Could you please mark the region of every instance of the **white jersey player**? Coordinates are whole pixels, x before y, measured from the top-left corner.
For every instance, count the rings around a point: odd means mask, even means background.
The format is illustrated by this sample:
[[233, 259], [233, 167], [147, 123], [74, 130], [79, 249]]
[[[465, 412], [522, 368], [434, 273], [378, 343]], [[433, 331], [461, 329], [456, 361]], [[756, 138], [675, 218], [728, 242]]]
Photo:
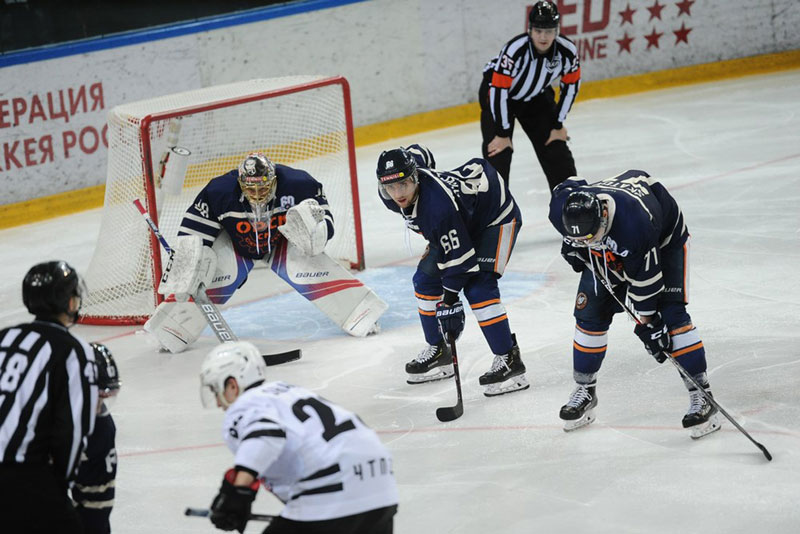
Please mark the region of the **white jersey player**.
[[220, 529], [242, 531], [246, 524], [260, 482], [285, 504], [281, 514], [271, 522], [265, 533], [312, 532], [390, 534], [398, 500], [390, 453], [382, 444], [375, 432], [365, 425], [356, 414], [326, 400], [309, 390], [281, 382], [266, 382], [266, 366], [257, 348], [249, 342], [224, 342], [211, 351], [204, 361], [201, 373], [201, 387], [205, 407], [215, 404], [226, 411], [223, 427], [224, 439], [235, 456], [234, 467], [227, 472], [219, 492], [211, 505], [211, 521]]

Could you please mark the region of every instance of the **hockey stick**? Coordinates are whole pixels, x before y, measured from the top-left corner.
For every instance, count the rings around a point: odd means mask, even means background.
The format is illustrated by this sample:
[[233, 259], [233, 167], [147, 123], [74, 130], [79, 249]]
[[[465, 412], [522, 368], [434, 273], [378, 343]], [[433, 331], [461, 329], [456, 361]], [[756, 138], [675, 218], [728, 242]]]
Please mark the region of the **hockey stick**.
[[[186, 516], [199, 517], [209, 517], [211, 513], [209, 509], [195, 508], [187, 507], [184, 513]], [[252, 513], [248, 516], [248, 520], [270, 522], [276, 517], [272, 515], [260, 514], [252, 514]]]
[[[738, 424], [716, 400], [709, 394], [705, 390], [694, 377], [690, 375], [682, 365], [673, 357], [668, 353], [666, 353], [667, 358], [676, 368], [683, 377], [691, 382], [703, 396], [707, 402], [713, 406], [721, 413], [741, 432], [754, 444], [760, 449], [769, 462], [772, 460], [772, 456], [765, 446], [755, 440], [742, 426]], [[606, 278], [600, 273], [598, 264], [598, 271], [595, 272], [596, 276], [600, 279], [602, 284], [615, 300], [636, 323], [638, 325], [642, 324], [641, 320], [637, 317], [631, 309], [617, 297], [612, 287]]]
[[448, 334], [448, 340], [452, 354], [457, 394], [457, 403], [451, 407], [441, 407], [436, 410], [436, 415], [439, 421], [446, 422], [454, 420], [462, 416], [464, 411], [461, 385], [455, 339], [452, 334]]
[[[196, 294], [191, 296], [220, 342], [237, 341], [237, 337], [224, 319], [218, 308], [208, 297], [204, 284], [200, 283]], [[170, 263], [175, 252], [169, 245], [139, 199], [137, 198], [132, 201], [145, 220], [153, 233], [170, 256]], [[262, 355], [267, 366], [275, 365], [300, 359], [302, 352], [300, 348], [281, 353]]]

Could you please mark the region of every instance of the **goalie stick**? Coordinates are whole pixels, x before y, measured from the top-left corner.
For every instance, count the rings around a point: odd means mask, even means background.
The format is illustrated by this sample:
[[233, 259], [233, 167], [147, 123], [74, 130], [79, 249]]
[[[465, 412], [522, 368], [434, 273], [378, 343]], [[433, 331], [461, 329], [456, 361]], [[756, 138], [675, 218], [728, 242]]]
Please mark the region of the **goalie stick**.
[[[712, 395], [708, 394], [698, 381], [686, 371], [687, 370], [668, 353], [666, 353], [667, 358], [676, 368], [682, 376], [693, 384], [709, 404], [713, 406], [721, 413], [743, 434], [755, 445], [759, 448], [768, 461], [772, 461], [772, 456], [765, 446], [757, 441], [740, 425], [727, 412], [713, 397]], [[610, 283], [601, 273], [598, 265], [598, 271], [595, 271], [595, 275], [599, 278], [602, 284], [611, 295], [637, 325], [642, 325], [641, 321], [630, 308], [617, 297]]]
[[444, 422], [452, 421], [462, 416], [464, 411], [461, 385], [456, 348], [456, 341], [452, 335], [448, 333], [448, 340], [452, 354], [457, 394], [457, 403], [451, 407], [441, 407], [436, 410], [436, 415], [439, 421]]
[[[237, 341], [238, 339], [224, 319], [218, 308], [210, 299], [206, 293], [205, 285], [200, 283], [198, 290], [192, 297], [213, 331], [220, 342]], [[137, 198], [132, 201], [145, 220], [153, 233], [170, 256], [170, 262], [174, 252], [167, 242], [139, 199]], [[294, 349], [286, 352], [271, 354], [262, 355], [267, 366], [277, 365], [300, 359], [302, 355], [301, 349]]]
[[[188, 516], [197, 517], [210, 517], [210, 509], [195, 508], [187, 507], [185, 510], [184, 515]], [[272, 515], [260, 514], [255, 514], [251, 513], [248, 517], [248, 520], [270, 522], [276, 517]]]

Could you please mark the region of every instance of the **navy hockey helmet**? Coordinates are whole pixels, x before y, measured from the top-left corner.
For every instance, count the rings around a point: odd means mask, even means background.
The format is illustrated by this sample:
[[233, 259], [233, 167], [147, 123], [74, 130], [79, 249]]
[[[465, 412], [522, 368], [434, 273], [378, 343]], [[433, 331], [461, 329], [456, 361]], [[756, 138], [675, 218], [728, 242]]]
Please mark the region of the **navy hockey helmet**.
[[384, 151], [380, 154], [377, 165], [376, 173], [380, 186], [380, 193], [385, 199], [390, 199], [383, 186], [387, 184], [395, 183], [410, 178], [416, 184], [418, 180], [417, 171], [417, 165], [412, 155], [405, 148], [401, 147], [400, 148]]
[[112, 354], [108, 347], [100, 343], [90, 343], [94, 351], [97, 368], [97, 383], [100, 396], [105, 398], [115, 395], [121, 387], [121, 383], [117, 366]]
[[[83, 300], [85, 288], [77, 271], [64, 261], [50, 261], [34, 265], [25, 276], [22, 283], [22, 294], [23, 302], [30, 313], [38, 317], [52, 318], [62, 313], [69, 313], [69, 303], [71, 298], [76, 296]], [[77, 311], [71, 317], [74, 322], [77, 318]]]
[[565, 230], [565, 234], [568, 238], [583, 240], [588, 240], [594, 237], [600, 228], [602, 220], [602, 207], [599, 199], [595, 194], [587, 191], [574, 191], [568, 195], [562, 211], [562, 220]]
[[248, 155], [239, 167], [238, 182], [243, 193], [251, 204], [263, 204], [270, 201], [274, 196], [277, 185], [277, 178], [275, 166], [263, 153], [255, 152]]
[[560, 21], [560, 15], [554, 2], [542, 0], [533, 5], [529, 13], [529, 30], [533, 28], [546, 29], [557, 28]]

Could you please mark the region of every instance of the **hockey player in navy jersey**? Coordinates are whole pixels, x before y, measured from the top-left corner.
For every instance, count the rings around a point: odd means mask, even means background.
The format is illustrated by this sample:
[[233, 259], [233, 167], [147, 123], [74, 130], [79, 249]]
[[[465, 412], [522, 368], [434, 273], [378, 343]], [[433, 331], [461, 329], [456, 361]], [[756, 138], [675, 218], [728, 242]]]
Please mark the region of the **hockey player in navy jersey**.
[[[549, 220], [563, 237], [562, 255], [575, 271], [581, 273], [574, 313], [576, 320], [573, 348], [574, 379], [578, 384], [566, 405], [561, 408], [560, 417], [566, 421], [564, 430], [571, 430], [592, 422], [597, 401], [596, 379], [607, 350], [608, 330], [614, 314], [623, 310], [598, 279], [602, 277], [608, 282], [622, 303], [627, 298], [642, 324], [636, 326], [634, 331], [644, 344], [647, 351], [661, 363], [668, 357], [674, 357], [710, 394], [704, 346], [687, 312], [689, 267], [689, 234], [679, 206], [663, 185], [642, 171], [630, 170], [617, 176], [591, 184], [577, 177], [567, 180], [555, 189], [550, 204]], [[717, 411], [691, 383], [685, 380], [690, 396], [690, 406], [681, 423], [697, 438], [719, 429]]]
[[391, 534], [397, 509], [398, 495], [392, 468], [392, 457], [375, 432], [365, 425], [357, 415], [303, 388], [280, 382], [266, 382], [267, 368], [257, 348], [248, 342], [226, 342], [213, 349], [203, 362], [200, 379], [204, 407], [218, 406], [224, 410], [223, 437], [234, 456], [234, 467], [227, 472], [217, 495], [212, 501], [210, 519], [219, 529], [244, 531], [258, 488], [261, 484], [285, 504], [279, 516], [272, 520], [264, 534], [308, 533], [323, 534]]
[[184, 215], [177, 237], [172, 244], [176, 254], [158, 291], [166, 295], [175, 294], [175, 298], [161, 303], [145, 326], [145, 330], [155, 335], [162, 347], [172, 352], [181, 352], [199, 337], [206, 325], [203, 315], [187, 300], [203, 280], [208, 288], [207, 294], [214, 303], [223, 304], [244, 284], [256, 260], [269, 259], [281, 239], [289, 239], [310, 257], [321, 254], [327, 242], [334, 234], [333, 218], [321, 184], [305, 171], [274, 163], [262, 153], [250, 153], [238, 168], [213, 179], [202, 189]]
[[115, 445], [116, 428], [108, 406], [111, 401], [117, 394], [121, 386], [117, 365], [110, 350], [105, 345], [98, 343], [91, 343], [97, 365], [97, 383], [99, 396], [95, 429], [88, 439], [88, 444], [81, 458], [75, 483], [72, 489], [72, 497], [83, 524], [85, 534], [111, 534], [110, 517], [114, 502], [117, 465], [117, 455]]
[[476, 158], [451, 171], [436, 171], [433, 155], [424, 147], [413, 145], [383, 152], [378, 159], [377, 170], [380, 197], [387, 208], [402, 215], [408, 228], [422, 235], [428, 242], [428, 249], [418, 265], [413, 281], [420, 319], [428, 347], [406, 365], [409, 385], [453, 377], [452, 355], [444, 337], [449, 334], [458, 339], [466, 321], [459, 293], [463, 290], [494, 356], [491, 368], [479, 378], [479, 384], [486, 386], [485, 395], [492, 396], [528, 388], [528, 383], [515, 336], [511, 332], [506, 312], [501, 300], [498, 282], [511, 255], [522, 221], [521, 214], [505, 182], [487, 161]]

